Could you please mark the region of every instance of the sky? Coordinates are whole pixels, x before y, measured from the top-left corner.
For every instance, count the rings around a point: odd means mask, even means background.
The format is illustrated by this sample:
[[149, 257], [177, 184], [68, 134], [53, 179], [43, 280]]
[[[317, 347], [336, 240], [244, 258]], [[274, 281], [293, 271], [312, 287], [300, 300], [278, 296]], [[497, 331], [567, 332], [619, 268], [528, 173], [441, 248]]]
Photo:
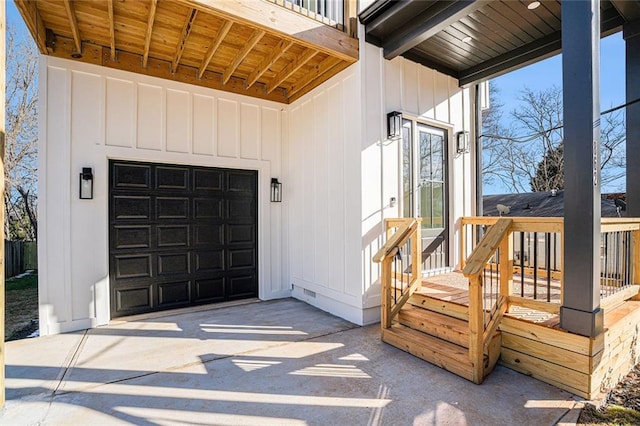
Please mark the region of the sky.
[[[525, 86], [535, 91], [539, 91], [553, 86], [562, 87], [562, 59], [560, 54], [491, 80], [490, 84], [496, 84], [500, 90], [500, 98], [504, 106], [505, 117], [509, 112], [517, 108], [519, 104], [518, 99], [521, 91]], [[621, 31], [601, 40], [600, 92], [601, 102], [601, 111], [623, 104], [625, 100], [625, 47]], [[483, 194], [498, 194], [512, 192], [496, 183], [492, 185], [484, 185]], [[603, 192], [614, 192], [621, 189], [618, 183], [615, 187], [603, 188]]]

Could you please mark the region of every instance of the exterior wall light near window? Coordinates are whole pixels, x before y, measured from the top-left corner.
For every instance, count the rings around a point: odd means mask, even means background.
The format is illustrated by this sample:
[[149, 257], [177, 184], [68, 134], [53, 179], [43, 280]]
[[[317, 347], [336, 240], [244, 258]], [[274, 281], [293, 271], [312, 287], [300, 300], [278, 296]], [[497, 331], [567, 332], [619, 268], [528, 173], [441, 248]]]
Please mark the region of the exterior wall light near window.
[[460, 154], [469, 152], [469, 132], [467, 131], [461, 131], [456, 133], [456, 151]]
[[79, 176], [79, 199], [93, 199], [93, 179], [92, 168], [82, 168], [82, 171]]
[[398, 138], [401, 136], [402, 120], [402, 113], [395, 111], [387, 114], [387, 138], [390, 139]]
[[277, 178], [271, 178], [271, 202], [281, 202], [282, 200], [282, 183], [279, 182]]

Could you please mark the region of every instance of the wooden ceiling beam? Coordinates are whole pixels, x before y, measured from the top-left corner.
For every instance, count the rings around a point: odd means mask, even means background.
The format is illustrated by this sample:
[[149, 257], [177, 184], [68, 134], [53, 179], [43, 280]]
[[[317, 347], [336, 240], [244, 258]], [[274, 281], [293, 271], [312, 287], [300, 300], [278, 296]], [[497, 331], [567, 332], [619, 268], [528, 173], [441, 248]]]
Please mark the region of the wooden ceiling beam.
[[155, 17], [157, 5], [157, 0], [150, 0], [150, 6], [145, 37], [145, 41], [142, 60], [142, 67], [145, 68], [147, 67], [148, 58], [151, 39]]
[[270, 94], [274, 90], [284, 81], [303, 66], [310, 60], [320, 52], [313, 49], [307, 49], [305, 52], [296, 58], [291, 62], [278, 74], [267, 84], [267, 93]]
[[[201, 79], [197, 77], [197, 68], [182, 63], [175, 74], [171, 72], [171, 60], [161, 60], [150, 56], [147, 68], [142, 68], [142, 54], [131, 53], [118, 49], [118, 61], [110, 61], [110, 50], [108, 46], [101, 46], [85, 41], [83, 48], [85, 53], [81, 58], [74, 60], [109, 68], [131, 72], [177, 82], [228, 92], [281, 103], [288, 103], [284, 89], [279, 88], [271, 94], [267, 94], [262, 86], [257, 85], [247, 92], [245, 88], [245, 79], [233, 76], [227, 84], [223, 85], [221, 81], [221, 73], [207, 70]], [[51, 52], [51, 56], [66, 59], [71, 59], [74, 52], [74, 42], [70, 37], [57, 36], [56, 50]]]
[[392, 59], [418, 45], [479, 8], [488, 3], [488, 0], [467, 0], [455, 2], [435, 2], [435, 4], [402, 24], [401, 29], [394, 33], [392, 37], [384, 42], [383, 46], [383, 52], [385, 59]]
[[15, 0], [15, 4], [23, 18], [41, 54], [47, 54], [48, 52], [46, 44], [46, 30], [37, 8], [37, 2], [22, 0]]
[[82, 42], [77, 22], [77, 20], [73, 4], [72, 4], [71, 0], [64, 0], [64, 4], [67, 15], [73, 38], [75, 44], [76, 52], [80, 54], [82, 53]]
[[250, 39], [245, 43], [243, 47], [236, 55], [233, 61], [229, 67], [224, 71], [223, 76], [222, 83], [225, 84], [228, 82], [231, 76], [235, 71], [240, 64], [255, 46], [262, 38], [265, 34], [265, 31], [261, 30], [255, 30], [252, 35]]
[[300, 79], [291, 85], [286, 91], [287, 97], [291, 97], [337, 65], [342, 61], [338, 58], [329, 56], [321, 62], [315, 66], [309, 71]]
[[277, 46], [271, 50], [271, 51], [247, 78], [247, 89], [249, 89], [264, 73], [270, 67], [294, 44], [291, 40], [284, 39], [279, 42]]
[[197, 9], [191, 9], [185, 21], [172, 63], [172, 72], [176, 72], [180, 60], [184, 51], [185, 46], [188, 38], [193, 27], [193, 24], [197, 15], [198, 11]]
[[216, 35], [212, 40], [207, 52], [199, 68], [198, 73], [198, 78], [202, 78], [202, 77], [206, 70], [215, 53], [233, 25], [233, 21], [227, 20], [222, 25], [218, 31]]
[[109, 27], [110, 35], [110, 42], [111, 60], [114, 61], [116, 60], [115, 33], [115, 26], [114, 9], [113, 0], [107, 0], [108, 12]]

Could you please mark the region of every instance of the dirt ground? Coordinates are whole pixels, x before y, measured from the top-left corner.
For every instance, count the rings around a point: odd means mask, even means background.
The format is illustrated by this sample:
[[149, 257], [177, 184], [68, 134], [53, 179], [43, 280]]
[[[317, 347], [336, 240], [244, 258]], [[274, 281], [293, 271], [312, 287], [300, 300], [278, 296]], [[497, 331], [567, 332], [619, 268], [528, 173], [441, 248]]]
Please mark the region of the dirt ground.
[[598, 408], [588, 404], [582, 411], [578, 420], [577, 424], [582, 425], [636, 425], [640, 424], [640, 363], [634, 367], [634, 368], [616, 388], [612, 390], [602, 407]]
[[25, 338], [38, 329], [38, 288], [29, 288], [20, 290], [7, 290], [5, 293], [6, 306], [5, 315], [5, 341]]

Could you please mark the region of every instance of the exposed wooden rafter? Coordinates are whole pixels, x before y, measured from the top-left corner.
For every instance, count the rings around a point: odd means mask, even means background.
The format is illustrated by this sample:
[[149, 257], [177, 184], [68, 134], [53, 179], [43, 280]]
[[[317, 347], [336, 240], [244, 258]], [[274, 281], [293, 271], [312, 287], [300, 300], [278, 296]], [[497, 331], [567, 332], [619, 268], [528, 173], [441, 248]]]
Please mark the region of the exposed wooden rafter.
[[155, 17], [156, 9], [158, 0], [151, 0], [150, 5], [146, 31], [142, 62], [142, 67], [145, 68], [147, 67], [148, 58], [151, 39]]
[[37, 8], [37, 2], [35, 2], [24, 0], [15, 0], [15, 4], [23, 17], [26, 25], [34, 38], [39, 50], [42, 54], [48, 54], [46, 43], [46, 30]]
[[229, 67], [224, 71], [222, 80], [223, 84], [226, 84], [237, 68], [247, 55], [255, 46], [262, 38], [265, 34], [265, 31], [259, 30], [255, 30], [250, 39], [245, 43], [243, 47], [236, 55], [233, 61]]
[[311, 49], [307, 49], [305, 52], [296, 58], [291, 62], [278, 74], [267, 84], [267, 93], [270, 93], [277, 88], [280, 84], [294, 73], [304, 65], [315, 56], [319, 53], [317, 50]]
[[243, 0], [226, 1], [214, 0], [173, 0], [179, 3], [211, 13], [244, 25], [248, 24], [272, 32], [276, 27], [278, 34], [308, 48], [318, 49], [324, 53], [335, 56], [347, 61], [354, 62], [358, 60], [358, 41], [339, 30], [320, 24], [316, 21], [308, 18], [303, 19], [286, 9], [269, 1]]
[[172, 72], [176, 72], [180, 60], [184, 51], [185, 45], [193, 27], [194, 22], [198, 12], [197, 9], [191, 9], [185, 21], [172, 63]]
[[77, 22], [77, 20], [73, 4], [72, 4], [71, 0], [64, 0], [64, 4], [66, 12], [68, 17], [69, 23], [75, 44], [76, 52], [80, 54], [82, 53], [82, 42]]
[[278, 43], [277, 47], [271, 50], [270, 54], [266, 56], [263, 60], [254, 70], [247, 78], [247, 89], [249, 89], [264, 73], [271, 66], [293, 45], [294, 42], [284, 39]]
[[115, 30], [115, 24], [114, 11], [113, 0], [107, 0], [108, 12], [109, 27], [110, 33], [110, 39], [111, 61], [115, 61], [116, 57]]
[[233, 21], [225, 21], [222, 25], [213, 39], [201, 64], [198, 73], [198, 78], [202, 78], [202, 77], [215, 53], [233, 25]]
[[316, 79], [333, 68], [334, 66], [338, 65], [341, 61], [337, 58], [329, 56], [321, 62], [315, 66], [300, 79], [290, 86], [287, 90], [287, 97], [291, 97], [297, 93]]

